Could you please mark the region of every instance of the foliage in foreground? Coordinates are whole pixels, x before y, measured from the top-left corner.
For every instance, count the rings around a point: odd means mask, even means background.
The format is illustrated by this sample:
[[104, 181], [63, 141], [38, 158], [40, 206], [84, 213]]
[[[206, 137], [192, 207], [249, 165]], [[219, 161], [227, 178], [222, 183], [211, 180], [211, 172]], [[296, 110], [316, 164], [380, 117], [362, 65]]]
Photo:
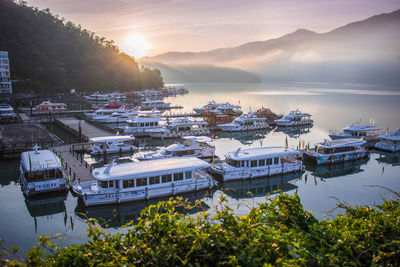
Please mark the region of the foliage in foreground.
[[352, 207], [339, 203], [339, 207], [345, 209], [345, 213], [332, 220], [319, 221], [309, 212], [303, 210], [299, 197], [281, 194], [274, 198], [270, 198], [268, 203], [259, 204], [246, 216], [235, 216], [224, 199], [220, 199], [216, 214], [212, 216], [206, 213], [195, 218], [176, 212], [177, 201], [171, 200], [150, 206], [142, 211], [138, 224], [133, 226], [127, 233], [105, 234], [93, 220], [88, 229], [89, 242], [60, 249], [46, 237], [41, 237], [39, 243], [27, 253], [27, 264], [34, 265], [120, 265], [130, 264], [179, 265], [183, 264], [198, 265], [238, 265], [259, 266], [266, 263], [274, 265], [374, 265], [400, 266], [400, 218], [399, 199], [387, 200], [381, 205], [374, 207], [362, 206]]

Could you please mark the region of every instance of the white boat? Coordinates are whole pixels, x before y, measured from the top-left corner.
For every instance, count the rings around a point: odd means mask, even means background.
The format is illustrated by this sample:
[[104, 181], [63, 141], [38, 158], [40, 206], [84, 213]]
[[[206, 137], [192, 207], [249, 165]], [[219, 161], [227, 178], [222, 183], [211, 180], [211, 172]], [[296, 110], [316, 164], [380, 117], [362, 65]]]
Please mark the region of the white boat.
[[303, 113], [298, 110], [294, 110], [296, 111], [292, 111], [287, 115], [286, 115], [282, 118], [274, 121], [279, 126], [287, 127], [298, 126], [311, 125], [313, 124], [313, 120], [311, 118], [311, 114], [307, 113]]
[[15, 117], [15, 115], [14, 110], [12, 106], [8, 104], [0, 104], [0, 118], [11, 118]]
[[224, 114], [231, 115], [239, 115], [243, 113], [241, 109], [241, 106], [235, 105], [233, 105], [229, 103], [219, 104], [214, 110], [209, 111], [212, 113], [218, 115]]
[[220, 128], [223, 131], [235, 132], [244, 131], [251, 131], [265, 129], [269, 127], [266, 118], [264, 118], [258, 117], [253, 114], [243, 114], [230, 123], [225, 124], [221, 124], [216, 127]]
[[207, 104], [200, 108], [193, 108], [193, 109], [196, 113], [201, 115], [205, 115], [211, 111], [215, 110], [220, 104], [215, 102], [214, 100], [211, 101], [207, 103]]
[[212, 162], [215, 158], [215, 147], [209, 143], [213, 140], [209, 137], [205, 136], [197, 136], [199, 137], [192, 136], [188, 136], [183, 138], [186, 140], [182, 143], [173, 144], [158, 152], [151, 152], [137, 157], [138, 160], [149, 160], [165, 158], [180, 157], [196, 157], [200, 159], [206, 160], [208, 162]]
[[359, 138], [363, 137], [363, 140], [367, 141], [367, 146], [371, 146], [373, 147], [378, 140], [379, 142], [379, 132], [382, 130], [378, 127], [379, 126], [363, 124], [358, 122], [347, 126], [340, 132], [331, 131], [329, 135], [332, 140], [348, 138]]
[[124, 134], [141, 135], [146, 135], [147, 131], [151, 129], [159, 129], [163, 126], [159, 123], [164, 121], [165, 120], [155, 113], [151, 112], [153, 113], [141, 113], [136, 116], [131, 118], [127, 121], [128, 125], [123, 128]]
[[67, 105], [64, 103], [53, 103], [49, 101], [43, 101], [43, 102], [36, 106], [32, 108], [20, 108], [20, 110], [27, 113], [32, 115], [39, 114], [58, 113], [67, 111]]
[[194, 157], [186, 158], [172, 158], [126, 163], [114, 166], [113, 163], [107, 166], [93, 170], [92, 174], [96, 180], [79, 183], [74, 185], [73, 189], [83, 201], [85, 206], [101, 205], [126, 202], [138, 200], [143, 200], [168, 196], [206, 189], [213, 187], [217, 184], [204, 170], [210, 167], [209, 163]]
[[88, 101], [107, 102], [111, 100], [119, 101], [121, 100], [125, 100], [126, 98], [125, 94], [121, 93], [118, 91], [111, 93], [100, 94], [102, 93], [97, 92], [85, 97]]
[[222, 176], [223, 180], [249, 179], [258, 177], [262, 177], [299, 171], [303, 171], [304, 167], [301, 160], [296, 159], [300, 156], [300, 151], [282, 147], [258, 147], [260, 148], [244, 149], [240, 148], [233, 152], [231, 152], [225, 155], [226, 162], [224, 163], [215, 164], [212, 168], [212, 172]]
[[361, 147], [367, 143], [367, 141], [354, 138], [344, 138], [346, 139], [330, 140], [332, 141], [325, 140], [324, 142], [315, 144], [315, 151], [309, 151], [304, 153], [304, 160], [310, 159], [319, 165], [324, 164], [330, 164], [352, 160], [356, 160], [370, 156], [368, 152], [364, 147]]
[[170, 103], [165, 103], [164, 101], [160, 100], [151, 100], [147, 99], [147, 100], [142, 102], [141, 105], [141, 109], [144, 110], [161, 109], [167, 109], [170, 107]]
[[160, 139], [169, 138], [180, 138], [186, 136], [196, 136], [207, 135], [211, 132], [207, 128], [207, 122], [203, 121], [194, 121], [187, 118], [177, 118], [161, 128], [147, 130], [148, 135], [153, 138], [162, 138]]
[[117, 112], [114, 112], [110, 115], [96, 115], [92, 117], [92, 120], [95, 121], [103, 123], [124, 123], [126, 122], [133, 117], [138, 115], [140, 112], [140, 107], [136, 107], [136, 108], [131, 110], [127, 110], [124, 108], [119, 109]]
[[101, 155], [105, 153], [107, 154], [126, 153], [131, 153], [136, 152], [137, 148], [131, 144], [135, 139], [134, 137], [130, 136], [106, 136], [102, 137], [89, 138], [91, 143], [93, 143], [91, 147], [87, 149], [87, 152], [92, 155]]
[[20, 172], [20, 178], [22, 190], [26, 196], [30, 196], [47, 192], [58, 191], [68, 191], [68, 186], [67, 177], [62, 167], [62, 163], [58, 156], [49, 150], [39, 150], [39, 148], [36, 144], [33, 151], [29, 151], [21, 153]]
[[85, 116], [89, 119], [91, 119], [96, 116], [101, 116], [110, 115], [115, 112], [134, 109], [133, 105], [131, 104], [126, 104], [114, 102], [111, 102], [104, 105], [104, 106], [94, 111], [89, 113], [85, 113]]
[[379, 141], [375, 144], [375, 148], [382, 150], [391, 152], [395, 152], [400, 151], [400, 129], [397, 129], [396, 131], [384, 133], [384, 134], [379, 135], [380, 141]]

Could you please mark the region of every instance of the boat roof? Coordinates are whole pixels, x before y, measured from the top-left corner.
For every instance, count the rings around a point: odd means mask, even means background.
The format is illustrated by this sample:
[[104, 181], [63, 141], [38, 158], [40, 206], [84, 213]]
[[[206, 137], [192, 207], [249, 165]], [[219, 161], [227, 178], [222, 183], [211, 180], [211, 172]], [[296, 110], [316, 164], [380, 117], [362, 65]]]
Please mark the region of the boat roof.
[[204, 143], [211, 142], [213, 139], [211, 137], [205, 136], [184, 136], [183, 139], [190, 140], [193, 142], [199, 142]]
[[57, 169], [61, 168], [61, 162], [57, 155], [55, 155], [52, 151], [48, 150], [36, 150], [34, 151], [29, 151], [21, 153], [21, 163], [23, 167], [26, 171], [41, 171], [49, 169]]
[[237, 150], [229, 153], [224, 156], [227, 158], [229, 158], [233, 160], [242, 160], [255, 159], [264, 158], [267, 156], [277, 156], [275, 157], [284, 156], [295, 155], [300, 154], [300, 151], [294, 150], [289, 148], [281, 147], [261, 147], [257, 148], [243, 149], [240, 148]]
[[380, 138], [389, 140], [398, 141], [400, 140], [400, 129], [396, 129], [398, 130], [392, 132], [388, 132], [384, 133], [379, 136]]
[[360, 146], [366, 143], [366, 141], [364, 140], [359, 139], [355, 138], [343, 138], [345, 139], [327, 140], [326, 140], [323, 142], [315, 144], [315, 146], [319, 146], [323, 148], [336, 148], [341, 147], [356, 146]]
[[181, 158], [169, 158], [135, 162], [121, 164], [112, 166], [108, 173], [104, 173], [109, 166], [102, 167], [97, 169], [94, 169], [92, 173], [95, 178], [102, 181], [104, 180], [123, 179], [131, 179], [135, 178], [156, 176], [175, 173], [179, 172], [183, 172], [206, 168], [210, 167], [210, 164], [202, 160], [195, 157], [185, 157]]
[[112, 142], [116, 142], [131, 141], [135, 140], [135, 138], [131, 136], [127, 135], [123, 136], [108, 136], [98, 137], [90, 138], [90, 141], [95, 143]]
[[374, 131], [381, 130], [378, 126], [374, 125], [359, 124], [358, 123], [350, 125], [349, 125], [342, 129], [348, 131], [354, 131], [352, 132], [359, 131]]

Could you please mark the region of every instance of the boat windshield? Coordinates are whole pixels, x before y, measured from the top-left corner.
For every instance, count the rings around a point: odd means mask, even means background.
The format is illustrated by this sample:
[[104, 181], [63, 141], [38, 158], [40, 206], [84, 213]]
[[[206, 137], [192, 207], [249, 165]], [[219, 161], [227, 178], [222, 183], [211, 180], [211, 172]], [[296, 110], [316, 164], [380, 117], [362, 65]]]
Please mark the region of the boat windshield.
[[25, 177], [28, 183], [29, 182], [38, 182], [56, 179], [63, 178], [63, 174], [61, 170], [62, 169], [52, 169], [48, 170], [35, 172], [25, 172]]

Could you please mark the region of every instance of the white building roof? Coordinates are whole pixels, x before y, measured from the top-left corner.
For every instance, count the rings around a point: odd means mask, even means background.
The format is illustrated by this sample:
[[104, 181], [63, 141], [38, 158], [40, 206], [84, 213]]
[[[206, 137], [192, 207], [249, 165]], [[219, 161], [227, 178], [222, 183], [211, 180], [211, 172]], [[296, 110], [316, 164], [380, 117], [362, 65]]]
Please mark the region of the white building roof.
[[104, 172], [108, 166], [103, 167], [96, 169], [94, 169], [92, 173], [95, 178], [99, 180], [129, 179], [137, 178], [163, 175], [172, 173], [183, 172], [206, 168], [210, 167], [210, 164], [206, 162], [195, 157], [189, 157], [185, 158], [175, 158], [157, 159], [153, 160], [128, 163], [121, 164], [112, 166], [108, 174]]
[[40, 150], [36, 151], [29, 151], [21, 153], [21, 163], [25, 171], [42, 171], [48, 169], [57, 169], [61, 168], [61, 162], [57, 155], [55, 155], [52, 151], [48, 150]]
[[318, 143], [314, 145], [317, 146], [319, 146], [323, 148], [334, 148], [343, 147], [356, 146], [360, 146], [366, 143], [366, 141], [364, 140], [359, 139], [355, 138], [344, 138], [346, 139], [342, 139], [330, 140], [331, 141], [326, 140], [322, 143]]
[[96, 143], [112, 142], [119, 143], [117, 142], [131, 141], [135, 140], [135, 138], [131, 136], [127, 135], [123, 136], [106, 136], [100, 137], [90, 138], [90, 141]]
[[243, 149], [239, 149], [233, 152], [226, 154], [226, 158], [229, 158], [233, 160], [248, 160], [265, 158], [274, 157], [286, 156], [300, 154], [300, 152], [299, 151], [288, 148], [282, 147], [258, 147], [260, 148]]

